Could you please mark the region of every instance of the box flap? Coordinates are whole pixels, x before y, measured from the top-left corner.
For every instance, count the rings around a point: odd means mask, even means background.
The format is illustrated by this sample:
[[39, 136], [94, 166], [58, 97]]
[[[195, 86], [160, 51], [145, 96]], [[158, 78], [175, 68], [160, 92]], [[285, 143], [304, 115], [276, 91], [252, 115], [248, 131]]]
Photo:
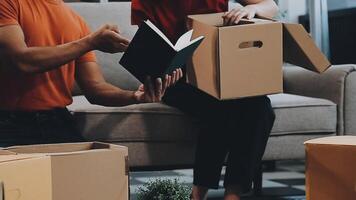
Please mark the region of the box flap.
[[7, 148], [7, 150], [20, 154], [35, 154], [33, 153], [41, 154], [50, 155], [48, 156], [60, 155], [77, 154], [90, 152], [93, 151], [102, 151], [114, 149], [127, 150], [127, 147], [98, 142], [87, 142], [83, 143], [75, 143], [53, 144], [45, 144], [35, 145], [15, 146]]
[[127, 149], [127, 147], [113, 144], [106, 143], [100, 142], [93, 142], [92, 145], [92, 149], [124, 149], [122, 148]]
[[283, 24], [284, 56], [284, 61], [295, 65], [300, 66], [306, 69], [320, 73], [325, 71], [332, 65], [323, 53], [322, 53], [313, 40], [301, 24]]
[[[270, 23], [275, 21], [268, 19], [254, 18], [249, 20], [244, 18], [245, 19], [241, 19], [239, 23], [236, 25], [224, 25], [224, 21], [223, 17], [224, 13], [222, 12], [220, 13], [202, 14], [194, 15], [190, 15], [189, 14], [188, 19], [192, 19], [211, 26], [220, 27], [231, 27], [241, 25], [257, 24]], [[188, 20], [188, 27], [192, 27], [189, 25], [190, 20]]]
[[46, 144], [32, 145], [16, 146], [8, 147], [7, 150], [18, 153], [50, 153], [67, 152], [80, 151], [87, 150], [91, 149], [91, 147], [93, 143], [89, 142], [90, 143], [77, 143], [57, 144]]
[[0, 150], [0, 156], [7, 155], [16, 155], [16, 153], [6, 150]]
[[[193, 15], [189, 15], [188, 18], [191, 19], [195, 20], [208, 25], [215, 26], [222, 26], [224, 21], [223, 20], [222, 15], [223, 17], [224, 13], [213, 13], [211, 14], [207, 14]], [[189, 23], [189, 20], [188, 21]]]
[[307, 144], [319, 144], [334, 145], [338, 145], [355, 146], [356, 148], [356, 136], [334, 136], [332, 137], [328, 137], [315, 139], [307, 141], [303, 144], [309, 145]]
[[87, 142], [83, 143], [75, 143], [55, 144], [45, 144], [35, 145], [15, 146], [7, 148], [7, 150], [18, 153], [44, 153], [48, 154], [55, 153], [67, 153], [83, 151], [87, 151], [97, 149], [109, 149], [110, 145], [99, 144], [95, 145], [97, 143], [91, 142]]
[[128, 147], [119, 145], [112, 144], [100, 142], [93, 142], [93, 149], [116, 149], [121, 150], [128, 151]]
[[23, 154], [21, 155], [8, 155], [0, 156], [0, 164], [2, 163], [14, 161], [30, 159], [35, 158], [43, 157], [46, 155], [42, 154]]

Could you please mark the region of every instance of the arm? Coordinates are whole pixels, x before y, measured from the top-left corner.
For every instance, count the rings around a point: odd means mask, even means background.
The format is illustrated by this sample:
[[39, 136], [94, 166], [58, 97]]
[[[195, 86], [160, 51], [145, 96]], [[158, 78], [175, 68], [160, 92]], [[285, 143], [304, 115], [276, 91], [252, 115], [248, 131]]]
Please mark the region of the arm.
[[276, 15], [278, 11], [278, 7], [274, 0], [243, 0], [242, 3], [246, 6], [239, 8], [235, 8], [228, 12], [223, 16], [225, 23], [230, 25], [237, 24], [238, 24], [241, 19], [244, 18], [251, 19], [257, 15], [258, 16], [266, 18], [272, 18]]
[[106, 82], [101, 72], [100, 67], [97, 63], [93, 62], [86, 62], [84, 63], [78, 63], [76, 67], [76, 80], [78, 84], [84, 93], [84, 94], [91, 104], [97, 104], [107, 106], [124, 106], [133, 104], [138, 103], [157, 102], [161, 101], [161, 99], [165, 92], [168, 87], [176, 83], [183, 75], [182, 71], [178, 70], [172, 74], [172, 77], [167, 75], [165, 80], [163, 82], [159, 79], [155, 80], [155, 85], [148, 78], [145, 84], [140, 86], [137, 91], [131, 91], [123, 90]]
[[243, 2], [246, 6], [244, 7], [249, 7], [255, 10], [256, 15], [259, 16], [268, 18], [272, 18], [276, 15], [278, 11], [278, 7], [274, 0], [244, 0]]
[[138, 103], [134, 96], [134, 91], [129, 91], [123, 90], [112, 85], [106, 82], [99, 67], [97, 63], [93, 62], [84, 62], [86, 63], [81, 63], [76, 66], [76, 80], [79, 86], [90, 103], [102, 105], [107, 106], [120, 106]]
[[99, 50], [112, 53], [124, 51], [128, 45], [129, 41], [121, 36], [116, 26], [106, 25], [104, 26], [96, 32], [89, 35], [79, 40], [65, 44], [52, 47], [28, 47], [25, 42], [24, 33], [19, 25], [11, 25], [9, 26], [0, 27], [0, 59], [7, 63], [6, 67], [25, 73], [39, 73], [48, 71], [59, 67], [71, 61], [72, 61], [88, 52], [94, 50]]

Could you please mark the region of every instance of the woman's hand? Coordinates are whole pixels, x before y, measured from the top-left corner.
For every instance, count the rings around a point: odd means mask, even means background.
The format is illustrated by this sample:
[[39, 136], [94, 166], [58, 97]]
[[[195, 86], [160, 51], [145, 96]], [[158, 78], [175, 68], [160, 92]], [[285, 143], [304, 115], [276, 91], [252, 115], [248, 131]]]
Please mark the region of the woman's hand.
[[235, 8], [227, 12], [223, 15], [224, 23], [226, 25], [234, 25], [239, 23], [242, 18], [245, 18], [250, 19], [254, 18], [257, 12], [257, 9], [255, 5], [248, 5], [244, 7]]
[[183, 76], [183, 72], [180, 68], [176, 70], [170, 75], [166, 75], [164, 80], [162, 82], [162, 78], [158, 78], [154, 81], [149, 77], [147, 77], [145, 83], [139, 86], [138, 90], [134, 93], [135, 98], [137, 102], [142, 103], [147, 103], [160, 102], [166, 91], [166, 89], [172, 86], [178, 82]]
[[228, 12], [223, 16], [225, 25], [233, 25], [238, 24], [241, 19], [244, 18], [251, 19], [255, 17], [257, 15], [261, 17], [268, 18], [273, 18], [278, 12], [278, 7], [274, 0], [244, 0], [244, 2], [246, 6], [245, 7], [241, 6], [237, 8], [235, 8]]

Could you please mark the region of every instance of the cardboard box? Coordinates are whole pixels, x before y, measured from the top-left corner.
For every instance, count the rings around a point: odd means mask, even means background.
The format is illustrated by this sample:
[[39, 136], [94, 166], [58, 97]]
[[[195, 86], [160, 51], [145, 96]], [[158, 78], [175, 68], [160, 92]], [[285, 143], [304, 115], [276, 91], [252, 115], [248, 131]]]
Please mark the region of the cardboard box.
[[129, 194], [128, 189], [129, 185], [128, 168], [127, 164], [128, 160], [128, 151], [126, 147], [94, 142], [94, 143], [63, 144], [45, 145], [20, 146], [7, 148], [7, 150], [18, 155], [4, 155], [0, 156], [0, 180], [3, 184], [4, 200], [95, 200], [101, 199], [110, 200], [125, 200], [129, 198]]
[[206, 37], [194, 54], [192, 61], [187, 68], [187, 72], [188, 82], [193, 85], [220, 100], [232, 99], [270, 94], [279, 93], [283, 92], [283, 73], [282, 69], [283, 61], [291, 63], [320, 73], [323, 72], [331, 65], [327, 58], [322, 54], [308, 34], [302, 26], [298, 24], [287, 24], [275, 21], [261, 19], [243, 20], [240, 25], [230, 26], [223, 26], [223, 13], [214, 14], [194, 15], [189, 16], [188, 25], [190, 28], [194, 29], [193, 38], [204, 35]]
[[16, 153], [9, 151], [8, 150], [0, 149], [0, 156], [5, 155], [16, 155]]
[[307, 200], [356, 200], [356, 136], [335, 136], [337, 137], [332, 137], [310, 140], [305, 143], [306, 149], [306, 194]]

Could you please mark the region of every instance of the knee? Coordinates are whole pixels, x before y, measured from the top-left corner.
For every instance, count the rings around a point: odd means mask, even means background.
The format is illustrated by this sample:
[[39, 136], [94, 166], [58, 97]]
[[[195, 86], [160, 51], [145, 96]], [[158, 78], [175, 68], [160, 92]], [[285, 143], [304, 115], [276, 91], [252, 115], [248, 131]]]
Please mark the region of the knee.
[[257, 97], [250, 100], [244, 108], [245, 110], [246, 115], [251, 117], [253, 119], [262, 123], [267, 124], [265, 125], [272, 128], [276, 118], [276, 116], [270, 100], [267, 96], [260, 96], [262, 97]]
[[255, 106], [259, 106], [263, 107], [270, 106], [271, 104], [271, 103], [270, 99], [266, 96], [257, 96], [259, 97], [255, 97], [251, 98], [251, 101], [249, 101], [255, 105]]
[[257, 112], [261, 112], [269, 114], [274, 117], [274, 113], [270, 99], [266, 96], [258, 96], [260, 97], [256, 97], [249, 99], [246, 103], [245, 108], [249, 108], [250, 110], [254, 110]]

